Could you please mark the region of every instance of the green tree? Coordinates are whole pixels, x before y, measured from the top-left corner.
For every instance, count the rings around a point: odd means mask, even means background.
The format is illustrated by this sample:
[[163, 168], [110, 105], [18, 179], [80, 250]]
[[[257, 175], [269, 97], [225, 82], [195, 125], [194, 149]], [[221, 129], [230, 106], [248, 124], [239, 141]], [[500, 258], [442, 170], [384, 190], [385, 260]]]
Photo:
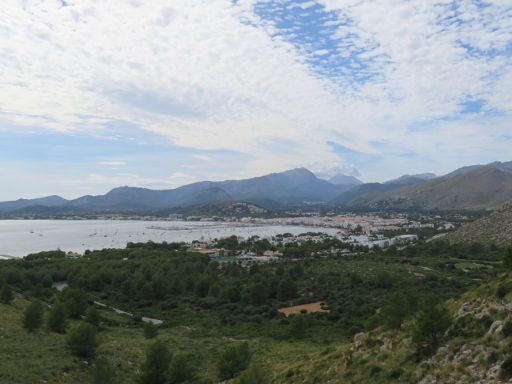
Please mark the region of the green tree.
[[451, 317], [448, 311], [435, 297], [429, 296], [421, 303], [419, 312], [418, 312], [412, 334], [413, 340], [417, 347], [417, 352], [421, 355], [426, 355], [435, 351], [439, 346], [442, 336], [451, 324]]
[[23, 327], [30, 332], [40, 328], [42, 326], [43, 318], [43, 313], [44, 311], [43, 306], [40, 301], [33, 301], [26, 309], [24, 313], [23, 322]]
[[67, 311], [65, 305], [58, 300], [53, 306], [50, 311], [48, 318], [48, 327], [51, 331], [59, 333], [65, 333], [67, 326]]
[[142, 371], [140, 380], [141, 384], [166, 384], [171, 358], [171, 353], [165, 343], [161, 341], [157, 341], [151, 345], [147, 351], [146, 360], [142, 366]]
[[177, 354], [172, 357], [168, 374], [168, 384], [177, 384], [187, 382], [193, 382], [195, 377], [195, 363], [192, 356], [187, 354]]
[[87, 296], [83, 290], [74, 288], [67, 287], [61, 292], [59, 296], [59, 300], [63, 302], [66, 306], [68, 313], [69, 317], [76, 319], [80, 319], [85, 312], [87, 308], [88, 304]]
[[217, 366], [218, 371], [220, 379], [223, 380], [229, 379], [235, 377], [239, 373], [246, 369], [250, 362], [251, 358], [251, 353], [247, 342], [241, 344], [229, 346], [224, 350], [220, 353], [219, 360]]
[[145, 323], [143, 330], [144, 332], [144, 337], [147, 339], [151, 339], [155, 338], [158, 334], [158, 327], [155, 325], [151, 323]]
[[69, 348], [72, 353], [76, 356], [80, 357], [89, 358], [94, 356], [98, 347], [99, 343], [97, 339], [97, 332], [96, 327], [88, 323], [83, 322], [71, 329], [69, 333], [66, 341]]
[[512, 245], [509, 246], [504, 249], [504, 256], [503, 261], [504, 265], [507, 269], [512, 270]]
[[305, 333], [309, 327], [309, 322], [307, 316], [303, 314], [298, 314], [293, 316], [289, 326], [290, 332], [291, 335], [295, 337], [302, 337]]
[[113, 367], [108, 360], [104, 358], [99, 358], [96, 362], [92, 368], [91, 373], [91, 384], [112, 384], [116, 383], [116, 378], [115, 371]]
[[0, 292], [0, 302], [8, 305], [12, 302], [14, 297], [12, 289], [7, 283], [3, 284], [2, 288]]
[[99, 312], [97, 308], [95, 306], [91, 306], [86, 312], [86, 315], [84, 321], [88, 323], [97, 327], [100, 325], [100, 321], [101, 317]]
[[400, 329], [404, 320], [414, 312], [415, 308], [415, 299], [411, 294], [407, 294], [396, 293], [392, 297], [389, 303], [382, 309], [381, 314], [383, 324], [385, 328], [390, 329]]

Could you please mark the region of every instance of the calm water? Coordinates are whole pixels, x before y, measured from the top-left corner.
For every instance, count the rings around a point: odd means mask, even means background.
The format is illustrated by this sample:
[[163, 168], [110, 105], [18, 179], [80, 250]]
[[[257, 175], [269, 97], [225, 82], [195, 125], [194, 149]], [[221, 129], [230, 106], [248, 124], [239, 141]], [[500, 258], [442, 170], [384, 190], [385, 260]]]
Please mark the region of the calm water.
[[143, 242], [147, 241], [164, 242], [205, 240], [234, 235], [241, 236], [245, 238], [255, 235], [265, 237], [287, 232], [294, 234], [298, 234], [309, 231], [320, 232], [335, 234], [335, 229], [298, 226], [251, 226], [234, 223], [166, 221], [154, 221], [78, 220], [0, 220], [0, 255], [21, 257], [30, 253], [60, 248], [65, 251], [75, 251], [81, 253], [87, 249], [119, 248], [125, 247], [127, 242]]

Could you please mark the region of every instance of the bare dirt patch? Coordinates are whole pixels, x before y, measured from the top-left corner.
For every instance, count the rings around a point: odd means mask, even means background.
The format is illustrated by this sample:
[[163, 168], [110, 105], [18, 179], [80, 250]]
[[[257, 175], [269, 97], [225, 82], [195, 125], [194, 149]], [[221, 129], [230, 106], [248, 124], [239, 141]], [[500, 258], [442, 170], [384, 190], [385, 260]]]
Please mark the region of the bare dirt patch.
[[324, 306], [322, 302], [317, 302], [295, 306], [289, 307], [285, 307], [278, 309], [278, 312], [283, 314], [287, 317], [291, 315], [296, 314], [302, 313], [305, 311], [308, 313], [327, 313], [330, 311], [327, 309], [323, 309], [322, 306]]

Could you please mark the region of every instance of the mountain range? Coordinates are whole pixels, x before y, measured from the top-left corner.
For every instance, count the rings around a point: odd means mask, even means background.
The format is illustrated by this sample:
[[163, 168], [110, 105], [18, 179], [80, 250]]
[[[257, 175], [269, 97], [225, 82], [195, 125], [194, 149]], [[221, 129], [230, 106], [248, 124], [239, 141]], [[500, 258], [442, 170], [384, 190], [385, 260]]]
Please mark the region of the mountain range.
[[222, 201], [244, 201], [269, 209], [283, 209], [313, 204], [320, 204], [343, 207], [347, 209], [412, 210], [462, 210], [493, 209], [512, 199], [512, 162], [496, 162], [484, 165], [476, 165], [460, 168], [446, 175], [438, 177], [430, 173], [407, 175], [382, 183], [363, 183], [353, 176], [337, 175], [328, 180], [321, 179], [304, 167], [254, 178], [216, 182], [208, 181], [198, 182], [173, 189], [161, 190], [125, 186], [116, 188], [103, 195], [88, 195], [70, 201], [56, 195], [35, 199], [21, 199], [14, 201], [0, 203], [0, 213], [19, 214], [57, 214], [104, 212], [135, 212], [161, 210], [178, 207], [186, 207]]

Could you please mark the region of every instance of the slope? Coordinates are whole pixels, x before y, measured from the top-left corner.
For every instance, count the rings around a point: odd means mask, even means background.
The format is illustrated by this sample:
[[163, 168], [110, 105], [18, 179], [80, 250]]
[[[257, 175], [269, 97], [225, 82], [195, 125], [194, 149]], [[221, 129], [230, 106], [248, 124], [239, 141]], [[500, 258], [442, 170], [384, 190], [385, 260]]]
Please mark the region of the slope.
[[352, 206], [382, 209], [401, 209], [452, 210], [465, 209], [469, 210], [490, 209], [498, 207], [508, 201], [512, 200], [512, 172], [505, 167], [497, 166], [497, 162], [488, 165], [475, 168], [468, 171], [433, 179], [417, 185], [407, 186], [382, 193], [367, 194], [351, 202]]
[[493, 242], [499, 244], [503, 244], [512, 243], [512, 202], [496, 210], [490, 215], [468, 224], [460, 228], [456, 231], [448, 235], [447, 239], [454, 242], [468, 241], [475, 242]]

